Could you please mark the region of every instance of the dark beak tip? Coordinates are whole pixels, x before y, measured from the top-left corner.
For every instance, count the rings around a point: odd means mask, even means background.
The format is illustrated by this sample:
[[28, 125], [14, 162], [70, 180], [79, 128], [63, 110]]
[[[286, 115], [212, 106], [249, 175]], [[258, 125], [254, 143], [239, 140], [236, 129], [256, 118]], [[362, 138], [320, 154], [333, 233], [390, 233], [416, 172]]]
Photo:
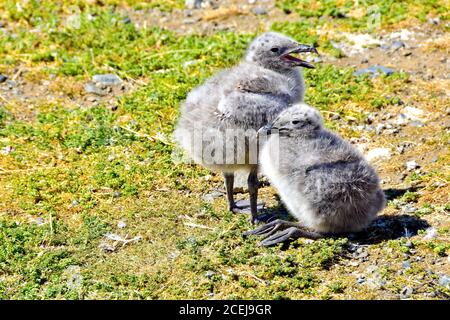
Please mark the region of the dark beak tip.
[[309, 52], [317, 54], [319, 54], [318, 50], [314, 47], [311, 45], [299, 44], [298, 49], [295, 51], [302, 52]]

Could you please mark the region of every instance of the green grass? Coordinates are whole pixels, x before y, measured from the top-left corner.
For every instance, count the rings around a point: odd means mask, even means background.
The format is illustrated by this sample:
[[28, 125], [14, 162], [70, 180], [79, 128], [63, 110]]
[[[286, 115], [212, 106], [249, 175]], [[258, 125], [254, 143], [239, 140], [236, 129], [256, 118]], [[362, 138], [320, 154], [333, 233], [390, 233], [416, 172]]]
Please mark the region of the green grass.
[[429, 15], [436, 15], [441, 17], [445, 20], [449, 19], [448, 11], [446, 8], [445, 1], [433, 0], [421, 1], [419, 2], [410, 0], [406, 1], [382, 0], [363, 0], [359, 1], [349, 0], [340, 1], [336, 0], [315, 1], [309, 0], [283, 0], [277, 2], [277, 6], [286, 12], [295, 12], [302, 18], [320, 25], [327, 24], [333, 24], [354, 31], [360, 31], [373, 32], [383, 28], [388, 27], [411, 18], [424, 22]]
[[[299, 240], [288, 249], [258, 247], [256, 238], [243, 239], [241, 233], [251, 227], [246, 217], [227, 213], [224, 198], [210, 204], [202, 200], [200, 195], [222, 185], [221, 178], [198, 166], [172, 163], [173, 146], [169, 138], [177, 118], [180, 103], [191, 89], [219, 70], [237, 63], [254, 34], [220, 32], [209, 35], [179, 35], [161, 28], [138, 29], [132, 24], [124, 23], [116, 7], [129, 6], [135, 9], [155, 7], [168, 11], [182, 7], [181, 1], [159, 1], [148, 3], [137, 1], [103, 1], [103, 6], [88, 5], [82, 1], [63, 1], [67, 5], [80, 6], [81, 24], [76, 29], [64, 23], [68, 12], [52, 1], [29, 1], [20, 11], [13, 0], [0, 4], [0, 12], [8, 24], [17, 23], [13, 32], [0, 33], [0, 72], [10, 74], [15, 67], [26, 67], [29, 71], [23, 76], [27, 81], [35, 82], [55, 76], [76, 99], [84, 83], [97, 73], [113, 72], [131, 83], [137, 83], [130, 92], [117, 98], [118, 109], [114, 112], [105, 102], [95, 106], [37, 100], [29, 118], [21, 114], [30, 106], [14, 101], [0, 100], [0, 151], [11, 145], [15, 150], [0, 157], [0, 299], [116, 299], [211, 298], [256, 299], [339, 298], [346, 294], [362, 298], [371, 297], [368, 292], [358, 292], [343, 271], [348, 242], [347, 238], [322, 240], [311, 243]], [[331, 111], [363, 121], [366, 112], [394, 106], [398, 102], [384, 96], [396, 94], [409, 80], [403, 73], [374, 80], [367, 77], [354, 77], [352, 69], [325, 65], [305, 72], [308, 87], [307, 102], [324, 111]], [[316, 45], [321, 51], [340, 56], [326, 39], [321, 39], [312, 27], [314, 19], [295, 23], [277, 22], [271, 28], [292, 36], [299, 41]], [[139, 235], [142, 239], [124, 246], [118, 245], [115, 252], [107, 253], [99, 249], [109, 231], [130, 238]], [[419, 246], [438, 257], [447, 255], [449, 248], [441, 239]], [[324, 1], [321, 14], [341, 20], [333, 2]], [[284, 1], [279, 4], [308, 17], [307, 10], [294, 1]], [[326, 115], [327, 125], [348, 137], [354, 135], [353, 130], [330, 121]], [[419, 216], [429, 216], [434, 205], [420, 208]], [[419, 195], [407, 192], [401, 201], [415, 201]], [[128, 226], [123, 230], [116, 227], [119, 220], [125, 220]], [[437, 13], [442, 8], [427, 1], [423, 8], [435, 7]], [[391, 240], [393, 249], [401, 247], [401, 240]], [[193, 228], [185, 223], [200, 225], [208, 229]], [[382, 244], [374, 246], [374, 250], [382, 250]], [[29, 32], [34, 28], [40, 28], [39, 32]], [[79, 285], [70, 285], [80, 279]]]

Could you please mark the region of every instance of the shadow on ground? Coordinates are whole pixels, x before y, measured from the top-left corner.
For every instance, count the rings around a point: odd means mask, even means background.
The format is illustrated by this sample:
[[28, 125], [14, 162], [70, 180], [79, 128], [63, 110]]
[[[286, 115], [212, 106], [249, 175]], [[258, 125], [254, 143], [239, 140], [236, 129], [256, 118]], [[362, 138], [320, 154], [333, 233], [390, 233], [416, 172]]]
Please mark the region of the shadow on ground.
[[390, 240], [417, 235], [418, 231], [430, 227], [427, 221], [407, 214], [405, 214], [392, 216], [384, 215], [378, 217], [365, 231], [355, 234], [348, 235], [349, 239], [359, 244], [375, 244], [383, 241]]
[[383, 190], [388, 201], [394, 200], [398, 198], [400, 198], [407, 192], [415, 192], [420, 188], [416, 187], [411, 187], [407, 188], [399, 189], [391, 188]]
[[[356, 234], [352, 234], [348, 236], [349, 239], [360, 244], [373, 244], [388, 240], [390, 240], [417, 235], [418, 231], [430, 227], [427, 221], [411, 215], [405, 214], [401, 214], [399, 215], [381, 215], [364, 231]], [[392, 188], [384, 190], [384, 192], [388, 201], [394, 200], [403, 196], [407, 192], [414, 192], [419, 189], [416, 187], [409, 187], [411, 188], [397, 189]]]

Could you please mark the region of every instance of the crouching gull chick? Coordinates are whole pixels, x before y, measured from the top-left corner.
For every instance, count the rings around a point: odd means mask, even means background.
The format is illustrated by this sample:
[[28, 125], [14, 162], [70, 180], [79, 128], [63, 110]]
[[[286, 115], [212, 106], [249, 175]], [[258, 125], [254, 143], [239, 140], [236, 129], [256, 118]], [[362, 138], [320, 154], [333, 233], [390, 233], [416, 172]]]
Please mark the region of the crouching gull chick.
[[243, 60], [239, 65], [221, 72], [190, 92], [181, 108], [181, 114], [173, 137], [194, 161], [208, 168], [223, 172], [230, 211], [240, 211], [233, 198], [234, 171], [241, 170], [248, 172], [248, 187], [250, 198], [250, 206], [253, 223], [257, 214], [257, 190], [258, 186], [257, 169], [258, 164], [257, 131], [266, 124], [271, 123], [279, 113], [293, 103], [303, 101], [305, 88], [302, 74], [298, 67], [314, 68], [311, 64], [292, 55], [303, 52], [317, 52], [315, 48], [298, 43], [292, 39], [274, 32], [269, 32], [258, 37], [251, 43]]
[[301, 237], [316, 239], [331, 234], [361, 231], [367, 227], [385, 205], [385, 196], [379, 185], [379, 179], [376, 172], [366, 161], [357, 149], [340, 137], [324, 128], [320, 112], [302, 102], [284, 110], [272, 124], [261, 129], [259, 135], [266, 133], [270, 135], [261, 152], [260, 160], [262, 171], [278, 191], [281, 199], [289, 211], [299, 222], [275, 220], [252, 231], [247, 231], [244, 235], [260, 235], [266, 237], [260, 244], [268, 246]]

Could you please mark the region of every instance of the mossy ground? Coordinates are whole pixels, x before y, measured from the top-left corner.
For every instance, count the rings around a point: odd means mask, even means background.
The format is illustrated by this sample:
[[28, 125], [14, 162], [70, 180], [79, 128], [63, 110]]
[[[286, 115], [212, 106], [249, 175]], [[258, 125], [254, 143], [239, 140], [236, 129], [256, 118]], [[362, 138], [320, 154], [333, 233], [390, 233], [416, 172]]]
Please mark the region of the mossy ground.
[[[273, 10], [290, 11], [289, 18], [271, 21], [271, 28], [289, 34], [301, 42], [315, 44], [323, 54], [339, 59], [305, 71], [307, 85], [307, 102], [323, 111], [328, 126], [349, 139], [362, 136], [354, 126], [365, 123], [368, 113], [400, 112], [399, 100], [426, 110], [429, 119], [424, 127], [405, 127], [399, 135], [366, 135], [370, 147], [395, 147], [406, 141], [413, 142], [413, 147], [376, 164], [390, 200], [381, 225], [372, 227], [361, 240], [343, 237], [316, 241], [297, 240], [288, 248], [260, 248], [255, 238], [243, 239], [240, 233], [251, 228], [248, 217], [227, 212], [224, 197], [208, 202], [201, 195], [222, 187], [222, 176], [192, 164], [173, 164], [172, 153], [175, 147], [169, 138], [177, 118], [180, 103], [191, 89], [219, 70], [237, 63], [255, 33], [212, 29], [205, 33], [168, 31], [163, 24], [138, 28], [125, 20], [124, 14], [158, 9], [164, 16], [179, 15], [184, 1], [7, 1], [0, 3], [0, 72], [16, 83], [6, 90], [7, 81], [0, 86], [0, 120], [0, 293], [0, 299], [341, 299], [397, 299], [405, 286], [413, 288], [412, 299], [449, 298], [450, 292], [438, 279], [443, 274], [449, 274], [450, 227], [449, 210], [449, 133], [442, 121], [448, 116], [448, 79], [421, 81], [401, 72], [388, 77], [354, 77], [352, 68], [339, 64], [340, 51], [332, 46], [333, 35], [320, 33], [321, 28], [355, 32], [378, 32], [423, 25], [429, 17], [440, 17], [442, 24], [432, 27], [448, 34], [448, 8], [445, 1], [367, 1], [356, 12], [350, 1], [278, 1]], [[92, 101], [86, 98], [83, 86], [95, 74], [112, 72], [124, 79], [126, 88], [123, 93]], [[381, 8], [381, 24], [374, 30], [367, 30], [366, 10], [373, 3]], [[115, 233], [127, 239], [140, 236], [141, 240], [122, 245], [110, 241], [113, 252], [102, 250], [106, 233]], [[416, 224], [436, 227], [438, 235], [428, 241], [421, 230], [408, 240], [404, 236], [405, 228], [417, 229]], [[405, 162], [413, 158], [422, 162], [421, 171], [408, 173], [404, 180], [398, 180]], [[278, 204], [274, 189], [264, 186], [259, 195], [270, 207]], [[249, 12], [227, 11], [233, 21], [244, 21]], [[448, 42], [433, 46], [428, 50], [448, 55]], [[405, 215], [401, 207], [412, 202], [419, 210]], [[74, 12], [80, 17], [79, 24], [66, 23]], [[367, 253], [359, 256], [352, 252], [355, 243]], [[356, 281], [360, 274], [371, 280], [361, 284]], [[410, 268], [401, 267], [404, 260], [410, 261]], [[126, 228], [118, 228], [118, 221], [125, 221]], [[340, 120], [331, 119], [338, 113]]]

